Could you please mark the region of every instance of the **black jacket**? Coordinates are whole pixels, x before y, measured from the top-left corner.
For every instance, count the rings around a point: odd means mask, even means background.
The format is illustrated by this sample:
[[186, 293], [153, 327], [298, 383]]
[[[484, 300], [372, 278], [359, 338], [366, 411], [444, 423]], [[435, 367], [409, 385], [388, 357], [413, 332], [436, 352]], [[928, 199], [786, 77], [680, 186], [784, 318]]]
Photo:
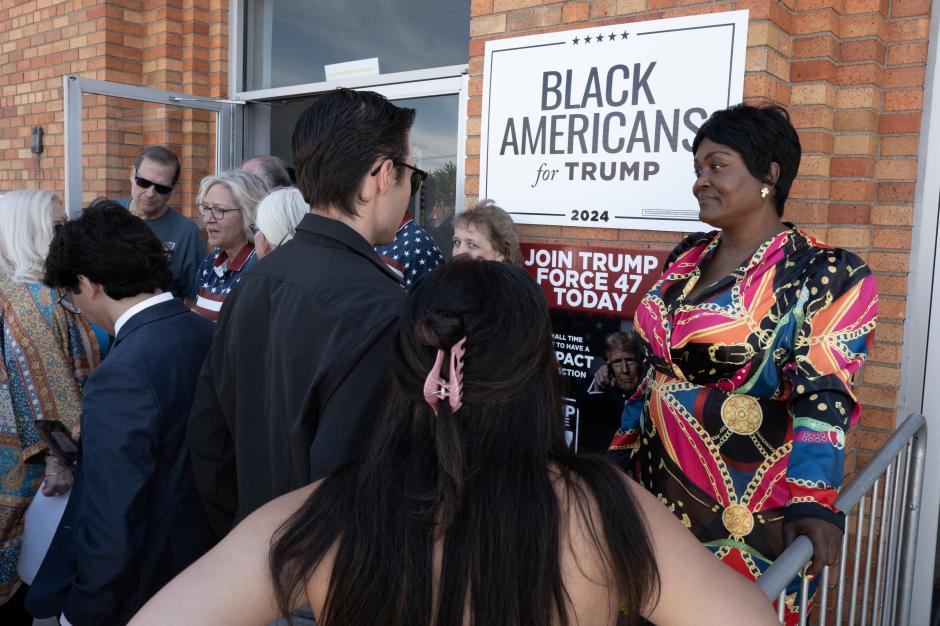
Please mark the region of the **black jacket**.
[[65, 616], [75, 626], [125, 624], [158, 590], [212, 546], [214, 538], [197, 492], [186, 446], [186, 427], [198, 372], [211, 343], [212, 323], [186, 309], [180, 300], [172, 300], [149, 307], [131, 317], [121, 328], [107, 357], [89, 378], [84, 389], [79, 464], [70, 499], [46, 557], [27, 595], [27, 609], [35, 617]]
[[221, 537], [236, 523], [272, 499], [322, 477], [363, 450], [381, 405], [390, 352], [404, 295], [399, 279], [387, 268], [366, 240], [342, 222], [308, 213], [299, 224], [295, 237], [250, 269], [224, 302], [210, 353], [201, 373], [189, 426], [189, 439], [197, 482], [214, 529]]

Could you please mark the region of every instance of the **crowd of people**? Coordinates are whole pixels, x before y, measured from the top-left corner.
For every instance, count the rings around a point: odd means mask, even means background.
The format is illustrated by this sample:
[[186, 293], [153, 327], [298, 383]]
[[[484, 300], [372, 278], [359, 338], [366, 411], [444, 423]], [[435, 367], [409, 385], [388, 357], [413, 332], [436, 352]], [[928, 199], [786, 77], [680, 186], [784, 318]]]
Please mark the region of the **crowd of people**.
[[[858, 256], [823, 244], [781, 218], [800, 160], [800, 142], [783, 108], [740, 105], [711, 115], [692, 144], [700, 218], [717, 230], [690, 235], [671, 253], [661, 278], [639, 304], [632, 332], [613, 333], [588, 392], [607, 429], [583, 453], [566, 445], [559, 375], [547, 302], [523, 268], [518, 236], [508, 213], [488, 199], [456, 215], [450, 262], [407, 210], [428, 174], [416, 166], [409, 137], [415, 113], [371, 92], [339, 89], [318, 97], [298, 120], [292, 137], [293, 169], [271, 156], [252, 157], [239, 169], [203, 178], [195, 201], [209, 248], [196, 224], [168, 205], [182, 168], [176, 154], [161, 145], [145, 148], [131, 168], [131, 197], [96, 201], [71, 221], [55, 193], [12, 191], [0, 197], [0, 618], [12, 626], [50, 617], [62, 624], [268, 624], [307, 605], [321, 626], [429, 624], [774, 624], [773, 608], [752, 583], [797, 535], [807, 535], [815, 546], [810, 578], [836, 561], [845, 518], [833, 505], [842, 478], [845, 435], [860, 413], [851, 378], [867, 355], [878, 305], [874, 277]], [[788, 623], [799, 608], [787, 604]]]

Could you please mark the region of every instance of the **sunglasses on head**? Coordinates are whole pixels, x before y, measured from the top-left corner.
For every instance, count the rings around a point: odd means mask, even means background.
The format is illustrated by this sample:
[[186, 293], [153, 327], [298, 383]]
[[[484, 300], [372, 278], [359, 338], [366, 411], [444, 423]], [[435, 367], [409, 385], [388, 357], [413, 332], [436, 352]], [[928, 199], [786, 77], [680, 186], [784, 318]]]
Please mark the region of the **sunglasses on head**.
[[[410, 178], [410, 194], [413, 198], [420, 188], [422, 184], [430, 174], [428, 172], [406, 163], [392, 160], [393, 165], [400, 167], [405, 167], [412, 170]], [[374, 169], [370, 174], [374, 177], [379, 171], [381, 166]]]
[[143, 189], [147, 189], [153, 187], [158, 194], [163, 195], [171, 194], [173, 187], [159, 184], [136, 175], [134, 176], [135, 184]]

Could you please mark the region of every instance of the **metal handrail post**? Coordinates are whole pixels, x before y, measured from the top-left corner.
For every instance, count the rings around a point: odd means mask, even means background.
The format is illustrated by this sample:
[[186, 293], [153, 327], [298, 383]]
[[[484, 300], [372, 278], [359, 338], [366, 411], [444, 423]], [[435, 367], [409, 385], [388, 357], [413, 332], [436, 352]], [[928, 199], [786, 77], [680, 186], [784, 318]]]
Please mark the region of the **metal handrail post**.
[[899, 599], [895, 608], [895, 624], [908, 624], [910, 619], [910, 608], [913, 589], [913, 577], [917, 538], [917, 527], [921, 503], [926, 456], [927, 432], [925, 423], [913, 437], [911, 451], [911, 475], [907, 486], [905, 518], [904, 523], [905, 530], [904, 535], [906, 540], [902, 548], [901, 562], [902, 566], [898, 580]]
[[[850, 483], [843, 488], [834, 505], [840, 510], [850, 514], [876, 482], [884, 478], [879, 535], [878, 564], [876, 570], [876, 593], [883, 589], [885, 598], [876, 597], [872, 612], [873, 619], [878, 612], [882, 623], [906, 624], [910, 613], [910, 598], [913, 585], [913, 558], [916, 550], [917, 514], [923, 489], [924, 465], [926, 454], [926, 420], [923, 415], [913, 414], [903, 421], [883, 446]], [[812, 557], [812, 542], [804, 536], [800, 536], [782, 553], [757, 581], [758, 586], [768, 599], [774, 600]], [[840, 565], [840, 581], [837, 592], [836, 617], [841, 618], [845, 581], [844, 574], [848, 534], [844, 534]], [[875, 497], [871, 503], [871, 516], [875, 515], [877, 502]], [[904, 545], [896, 545], [900, 537], [905, 537]], [[887, 551], [887, 564], [881, 559]], [[906, 508], [902, 511], [897, 511], [901, 504]], [[856, 574], [854, 584], [859, 584]]]

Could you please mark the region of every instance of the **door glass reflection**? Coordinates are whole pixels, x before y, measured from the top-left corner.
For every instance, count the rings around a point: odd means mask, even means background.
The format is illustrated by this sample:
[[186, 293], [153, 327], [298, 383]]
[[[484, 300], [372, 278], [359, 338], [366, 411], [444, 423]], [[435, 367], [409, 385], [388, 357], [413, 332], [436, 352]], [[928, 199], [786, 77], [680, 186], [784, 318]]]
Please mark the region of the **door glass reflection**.
[[245, 73], [245, 87], [250, 90], [325, 81], [325, 65], [377, 57], [381, 74], [468, 63], [470, 3], [465, 0], [252, 0], [247, 3]]
[[[416, 116], [411, 135], [413, 156], [416, 166], [431, 173], [421, 190], [411, 202], [409, 209], [418, 223], [429, 232], [447, 259], [452, 255], [453, 219], [456, 203], [456, 192], [458, 152], [458, 95], [452, 94], [439, 96], [394, 100], [395, 105], [416, 109]], [[292, 166], [291, 138], [294, 126], [302, 113], [312, 102], [312, 98], [299, 98], [288, 101], [270, 103], [270, 153], [276, 155]]]
[[419, 224], [432, 236], [447, 260], [451, 256], [453, 232], [453, 219], [456, 201], [458, 96], [448, 95], [395, 101], [395, 105], [416, 109], [417, 113], [411, 135], [413, 156], [418, 167], [431, 173], [421, 191], [411, 202], [410, 210]]

